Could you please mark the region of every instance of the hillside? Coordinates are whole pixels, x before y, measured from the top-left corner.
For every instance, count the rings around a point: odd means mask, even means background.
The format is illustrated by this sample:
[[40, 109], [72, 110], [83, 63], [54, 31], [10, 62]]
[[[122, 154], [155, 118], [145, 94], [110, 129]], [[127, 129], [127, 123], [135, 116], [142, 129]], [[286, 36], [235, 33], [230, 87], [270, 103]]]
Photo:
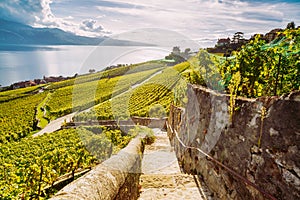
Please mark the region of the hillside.
[[79, 36], [69, 32], [66, 32], [60, 29], [56, 28], [36, 28], [23, 24], [16, 22], [0, 19], [0, 50], [31, 50], [35, 48], [24, 45], [94, 45], [117, 46], [154, 46], [151, 44], [131, 41], [123, 40], [116, 39], [105, 36], [101, 37], [89, 37]]
[[[118, 123], [123, 120], [129, 120], [133, 117], [167, 117], [169, 113], [171, 104], [184, 107], [188, 101], [186, 91], [188, 83], [202, 85], [222, 93], [230, 93], [230, 99], [228, 107], [228, 115], [232, 117], [239, 108], [235, 103], [235, 99], [239, 96], [256, 98], [262, 96], [283, 95], [291, 91], [300, 89], [300, 65], [299, 61], [300, 29], [291, 29], [284, 32], [285, 36], [271, 43], [267, 43], [258, 36], [242, 48], [231, 57], [222, 57], [207, 53], [205, 50], [201, 50], [186, 61], [171, 67], [163, 61], [152, 61], [144, 63], [107, 69], [99, 72], [82, 75], [64, 81], [9, 91], [0, 92], [0, 162], [5, 164], [0, 166], [0, 199], [13, 199], [22, 195], [25, 199], [36, 198], [42, 195], [46, 196], [45, 188], [50, 188], [63, 174], [74, 173], [79, 169], [87, 169], [104, 160], [125, 146], [137, 132], [133, 131], [126, 133], [119, 129], [112, 129], [95, 126], [81, 126], [59, 131], [36, 137], [30, 137], [44, 127], [51, 121], [67, 114], [74, 113], [73, 123], [81, 124], [87, 124], [101, 120], [114, 120]], [[97, 158], [92, 152], [96, 152]]]
[[[76, 120], [100, 119], [127, 118], [133, 115], [137, 116], [148, 117], [150, 108], [156, 104], [161, 105], [165, 109], [167, 115], [170, 102], [185, 104], [185, 87], [181, 80], [186, 84], [188, 82], [203, 85], [215, 90], [237, 96], [254, 97], [279, 95], [300, 89], [299, 58], [299, 29], [289, 30], [284, 31], [285, 36], [271, 43], [267, 43], [258, 37], [250, 42], [232, 57], [226, 58], [213, 55], [201, 50], [187, 61], [170, 68], [165, 62], [156, 61], [136, 65], [124, 66], [86, 75], [82, 75], [72, 79], [48, 85], [39, 93], [42, 86], [10, 91], [0, 93], [1, 118], [6, 119], [1, 121], [0, 135], [1, 141], [17, 140], [38, 129], [35, 117], [37, 105], [43, 111], [37, 110], [37, 113], [44, 112], [43, 118], [49, 121], [75, 111], [79, 111], [96, 106], [88, 112], [77, 115]], [[152, 78], [142, 85], [137, 85], [150, 77]], [[26, 118], [22, 117], [22, 112], [27, 113]], [[175, 85], [180, 87], [174, 91]], [[162, 72], [152, 77], [151, 76], [158, 72]], [[122, 102], [129, 102], [124, 106]], [[140, 86], [133, 89], [135, 85]], [[129, 89], [133, 91], [126, 93]]]
[[[87, 168], [92, 166], [103, 159], [109, 157], [114, 150], [115, 152], [122, 142], [124, 146], [129, 139], [123, 138], [120, 131], [107, 132], [107, 135], [115, 142], [115, 146], [110, 152], [111, 144], [107, 137], [94, 137], [92, 133], [87, 130], [84, 134], [79, 137], [76, 130], [68, 130], [52, 133], [51, 136], [46, 135], [32, 139], [29, 135], [40, 128], [38, 123], [40, 120], [49, 121], [57, 116], [68, 112], [72, 112], [72, 94], [76, 87], [83, 89], [88, 92], [98, 88], [96, 99], [92, 97], [77, 103], [81, 106], [86, 107], [95, 100], [99, 102], [108, 100], [112, 94], [116, 82], [120, 79], [120, 75], [126, 73], [129, 69], [120, 68], [87, 75], [78, 76], [76, 80], [72, 79], [61, 82], [50, 84], [42, 92], [41, 89], [45, 86], [33, 87], [1, 92], [0, 115], [0, 135], [1, 144], [0, 161], [5, 164], [1, 165], [0, 184], [1, 193], [0, 198], [15, 198], [21, 195], [33, 198], [42, 194], [37, 192], [39, 187], [43, 190], [46, 186], [51, 186], [58, 177], [70, 172], [79, 168]], [[151, 74], [157, 67], [164, 67], [160, 65], [158, 66], [145, 66], [135, 71], [139, 76], [129, 74], [129, 76], [124, 83], [122, 90], [126, 90], [130, 85], [130, 81], [135, 76], [136, 81], [142, 80]], [[85, 146], [90, 140], [101, 142], [103, 149], [94, 150], [103, 152], [101, 157], [97, 158], [87, 152]], [[41, 170], [49, 175], [43, 177], [43, 184], [35, 174], [40, 174]], [[54, 108], [60, 101], [62, 103], [57, 112]], [[151, 72], [146, 72], [142, 77], [140, 70], [147, 70], [148, 68]], [[84, 137], [86, 141], [85, 145], [81, 140]], [[27, 145], [35, 148], [33, 152]], [[99, 78], [102, 84], [97, 85]], [[116, 78], [107, 79], [108, 76]], [[8, 178], [5, 174], [11, 174]], [[52, 163], [51, 165], [45, 163]]]
[[33, 44], [38, 45], [36, 44], [43, 45], [96, 45], [105, 39], [103, 38], [93, 38], [80, 36], [70, 33], [64, 31], [56, 28], [34, 28], [30, 26], [23, 24], [6, 20], [0, 19], [0, 44]]
[[290, 92], [300, 89], [300, 65], [299, 61], [300, 51], [300, 27], [293, 29], [287, 29], [278, 33], [278, 37], [270, 42], [266, 41], [261, 35], [257, 35], [251, 40], [237, 51], [233, 51], [231, 56], [219, 56], [219, 54], [212, 53], [202, 50], [193, 58], [190, 61], [193, 68], [189, 75], [189, 80], [193, 83], [199, 84], [220, 92], [230, 94], [234, 96], [240, 96], [254, 98], [265, 96], [280, 96]]

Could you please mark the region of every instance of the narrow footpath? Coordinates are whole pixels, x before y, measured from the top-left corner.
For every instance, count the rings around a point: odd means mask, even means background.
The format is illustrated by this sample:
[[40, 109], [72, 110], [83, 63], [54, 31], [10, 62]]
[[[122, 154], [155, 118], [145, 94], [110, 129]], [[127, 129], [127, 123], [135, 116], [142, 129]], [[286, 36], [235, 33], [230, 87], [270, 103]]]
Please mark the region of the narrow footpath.
[[65, 122], [71, 122], [73, 117], [76, 115], [76, 112], [69, 114], [65, 116], [59, 118], [55, 120], [50, 122], [46, 127], [37, 133], [32, 136], [35, 137], [40, 136], [46, 133], [51, 133], [60, 129], [62, 124]]
[[165, 199], [170, 200], [193, 199], [200, 200], [211, 200], [209, 193], [200, 180], [195, 176], [185, 174], [181, 173], [174, 150], [171, 146], [166, 132], [163, 132], [155, 128], [156, 141], [151, 145], [147, 145], [145, 149], [144, 156], [142, 162], [142, 174], [140, 178], [141, 191], [140, 195], [139, 200], [160, 200]]

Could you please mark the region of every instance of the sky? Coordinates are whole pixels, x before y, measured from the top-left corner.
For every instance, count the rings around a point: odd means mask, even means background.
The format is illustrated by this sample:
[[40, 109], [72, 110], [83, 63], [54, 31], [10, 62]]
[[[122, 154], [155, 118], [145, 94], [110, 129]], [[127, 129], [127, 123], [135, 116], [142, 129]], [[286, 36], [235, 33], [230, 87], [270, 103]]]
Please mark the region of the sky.
[[300, 24], [300, 0], [289, 0], [285, 1], [281, 0], [207, 0], [106, 0], [86, 0], [82, 1], [78, 0], [0, 0], [0, 18], [23, 23], [36, 27], [44, 27], [59, 28], [78, 35], [91, 36], [110, 36], [138, 29], [151, 28], [170, 30], [185, 36], [203, 45], [210, 45], [215, 42], [218, 38], [232, 37], [235, 32], [239, 31], [244, 32], [246, 38], [256, 33], [265, 33], [275, 28], [285, 28], [288, 22], [294, 21], [298, 27]]

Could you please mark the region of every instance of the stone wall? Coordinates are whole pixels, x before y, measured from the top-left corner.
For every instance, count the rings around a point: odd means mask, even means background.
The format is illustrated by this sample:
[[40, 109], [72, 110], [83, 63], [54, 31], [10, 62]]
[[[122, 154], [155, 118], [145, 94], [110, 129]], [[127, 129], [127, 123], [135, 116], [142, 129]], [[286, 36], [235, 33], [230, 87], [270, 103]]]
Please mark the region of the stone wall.
[[167, 128], [165, 126], [167, 119], [168, 118], [151, 118], [139, 117], [133, 116], [131, 117], [132, 121], [136, 124], [134, 125], [138, 125], [147, 126], [149, 128], [159, 128], [163, 129]]
[[[240, 98], [236, 100], [234, 113], [231, 117], [229, 114], [229, 106], [230, 96], [216, 93], [212, 91], [199, 86], [188, 85], [188, 102], [186, 108], [179, 108], [172, 106], [168, 123], [173, 128], [168, 128], [168, 133], [172, 145], [174, 145], [179, 163], [183, 171], [187, 173], [201, 175], [208, 186], [215, 196], [221, 199], [300, 199], [300, 157], [298, 148], [300, 148], [300, 92], [295, 92], [279, 98], [275, 97], [254, 99], [244, 99]], [[243, 178], [237, 176], [230, 173], [211, 159], [209, 159], [196, 149], [183, 147], [178, 140], [174, 131], [176, 130], [180, 139], [185, 145], [198, 148], [205, 152], [242, 176]], [[256, 185], [257, 189], [245, 183], [246, 180], [250, 181]]]
[[116, 199], [133, 200], [138, 198], [139, 192], [138, 183], [139, 185], [139, 179], [141, 172], [141, 162], [144, 149], [144, 145], [141, 138], [137, 137], [138, 138], [133, 139], [129, 144], [116, 155], [105, 161], [80, 178], [74, 181], [68, 185], [58, 192], [55, 196], [50, 199], [55, 200], [74, 200], [91, 199], [95, 200], [99, 199], [108, 199], [106, 200]]
[[163, 129], [166, 128], [165, 125], [167, 118], [152, 118], [140, 117], [132, 116], [130, 120], [98, 120], [82, 122], [72, 122], [66, 123], [61, 127], [64, 128], [69, 128], [81, 126], [93, 126], [97, 125], [102, 126], [106, 126], [114, 129], [115, 128], [127, 129], [126, 127], [129, 127], [129, 129], [137, 125], [146, 126], [149, 128], [159, 128]]

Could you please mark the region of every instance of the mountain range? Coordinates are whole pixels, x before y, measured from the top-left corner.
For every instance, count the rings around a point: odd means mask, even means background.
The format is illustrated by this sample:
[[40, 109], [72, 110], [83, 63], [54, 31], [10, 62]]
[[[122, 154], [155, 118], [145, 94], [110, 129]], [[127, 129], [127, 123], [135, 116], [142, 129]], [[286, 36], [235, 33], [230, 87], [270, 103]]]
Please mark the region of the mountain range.
[[154, 45], [144, 43], [124, 40], [120, 40], [107, 37], [91, 37], [79, 36], [69, 32], [67, 32], [57, 28], [36, 28], [31, 26], [16, 22], [0, 19], [0, 50], [7, 49], [15, 48], [15, 46], [38, 45], [93, 45], [116, 46], [152, 46]]
[[16, 44], [47, 45], [96, 45], [103, 41], [105, 38], [102, 37], [98, 38], [93, 38], [81, 36], [78, 36], [72, 33], [69, 33], [57, 28], [35, 28], [28, 25], [23, 24], [16, 22], [9, 21], [0, 19], [0, 44]]

